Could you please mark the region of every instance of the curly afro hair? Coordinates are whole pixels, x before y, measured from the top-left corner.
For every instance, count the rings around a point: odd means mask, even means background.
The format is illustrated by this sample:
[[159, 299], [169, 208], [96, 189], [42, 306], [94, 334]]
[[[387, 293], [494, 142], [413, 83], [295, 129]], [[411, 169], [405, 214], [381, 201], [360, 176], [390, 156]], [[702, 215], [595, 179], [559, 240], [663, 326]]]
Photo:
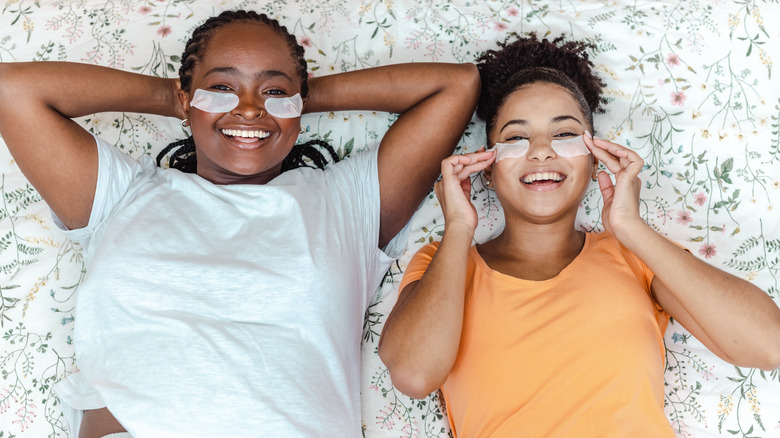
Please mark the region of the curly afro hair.
[[477, 109], [477, 115], [486, 122], [486, 131], [489, 135], [494, 125], [497, 114], [508, 96], [522, 86], [538, 82], [546, 82], [556, 84], [566, 88], [579, 103], [581, 109], [593, 130], [593, 113], [603, 113], [602, 105], [607, 102], [602, 96], [602, 89], [606, 85], [592, 70], [593, 63], [589, 61], [587, 51], [592, 46], [578, 41], [566, 41], [563, 35], [550, 41], [546, 39], [539, 40], [534, 32], [526, 38], [512, 32], [503, 43], [498, 43], [499, 49], [487, 51], [477, 59], [477, 66], [481, 75], [482, 90]]

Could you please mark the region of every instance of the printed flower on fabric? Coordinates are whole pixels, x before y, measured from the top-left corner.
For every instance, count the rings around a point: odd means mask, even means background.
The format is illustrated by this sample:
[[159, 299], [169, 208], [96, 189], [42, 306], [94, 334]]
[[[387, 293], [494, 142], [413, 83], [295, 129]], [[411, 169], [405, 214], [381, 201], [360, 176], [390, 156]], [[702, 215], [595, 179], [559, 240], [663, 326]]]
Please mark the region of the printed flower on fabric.
[[710, 244], [704, 243], [700, 248], [698, 252], [707, 259], [714, 257], [717, 253], [716, 249], [714, 244]]
[[680, 224], [685, 225], [693, 221], [692, 214], [688, 211], [686, 211], [682, 210], [684, 211], [679, 211], [677, 214], [678, 217], [675, 219], [676, 223]]
[[682, 91], [678, 91], [680, 92], [672, 92], [671, 95], [671, 102], [673, 105], [677, 105], [681, 107], [683, 106], [687, 97], [685, 93]]

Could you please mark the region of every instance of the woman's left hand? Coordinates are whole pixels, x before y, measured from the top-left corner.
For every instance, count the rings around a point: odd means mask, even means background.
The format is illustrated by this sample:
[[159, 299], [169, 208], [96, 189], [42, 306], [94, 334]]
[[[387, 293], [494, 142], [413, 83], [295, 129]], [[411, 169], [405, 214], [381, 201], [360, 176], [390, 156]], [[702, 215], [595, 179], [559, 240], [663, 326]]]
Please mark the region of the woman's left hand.
[[589, 138], [585, 135], [585, 143], [597, 159], [604, 163], [608, 170], [615, 175], [615, 184], [613, 184], [608, 174], [602, 170], [598, 174], [598, 180], [604, 203], [602, 211], [602, 222], [606, 230], [620, 239], [622, 233], [628, 230], [631, 226], [644, 223], [639, 214], [639, 197], [642, 181], [637, 177], [644, 165], [644, 161], [636, 152], [614, 143], [598, 138]]

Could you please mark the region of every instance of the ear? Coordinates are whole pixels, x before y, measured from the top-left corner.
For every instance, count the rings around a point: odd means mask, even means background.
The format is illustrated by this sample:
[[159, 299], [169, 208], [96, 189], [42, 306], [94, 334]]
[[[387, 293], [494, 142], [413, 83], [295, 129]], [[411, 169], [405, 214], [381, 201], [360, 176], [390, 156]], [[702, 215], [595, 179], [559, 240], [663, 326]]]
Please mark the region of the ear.
[[483, 170], [484, 176], [486, 180], [487, 187], [492, 188], [492, 170], [493, 164], [490, 165]]
[[189, 118], [189, 114], [190, 104], [189, 106], [190, 98], [189, 93], [181, 89], [177, 90], [177, 97], [180, 105], [184, 114], [184, 119]]
[[302, 114], [304, 114], [308, 112], [307, 110], [308, 96], [302, 98], [303, 105]]

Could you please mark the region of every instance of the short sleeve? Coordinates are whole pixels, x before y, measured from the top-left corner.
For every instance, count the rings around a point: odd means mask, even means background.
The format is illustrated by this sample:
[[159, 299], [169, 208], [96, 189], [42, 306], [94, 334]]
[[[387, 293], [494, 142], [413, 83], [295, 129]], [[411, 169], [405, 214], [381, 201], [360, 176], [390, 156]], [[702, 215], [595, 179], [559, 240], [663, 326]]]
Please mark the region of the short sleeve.
[[52, 211], [52, 216], [56, 225], [71, 239], [80, 243], [86, 247], [95, 231], [111, 214], [114, 208], [127, 193], [134, 180], [143, 174], [153, 174], [157, 168], [149, 157], [144, 157], [139, 162], [95, 135], [98, 154], [98, 174], [94, 198], [88, 224], [84, 228], [68, 230]]
[[[356, 214], [356, 218], [365, 228], [365, 237], [371, 240], [371, 245], [377, 247], [379, 239], [381, 203], [379, 187], [377, 158], [379, 149], [369, 149], [371, 150], [354, 154], [335, 164], [330, 165], [325, 168], [326, 177], [329, 184], [336, 184], [339, 188], [338, 192], [352, 203]], [[395, 259], [400, 255], [405, 248], [409, 229], [409, 223], [382, 249], [388, 261]]]
[[416, 281], [420, 280], [430, 264], [434, 256], [438, 249], [439, 242], [433, 242], [423, 247], [414, 255], [405, 269], [403, 278], [398, 290], [400, 292], [408, 285]]

